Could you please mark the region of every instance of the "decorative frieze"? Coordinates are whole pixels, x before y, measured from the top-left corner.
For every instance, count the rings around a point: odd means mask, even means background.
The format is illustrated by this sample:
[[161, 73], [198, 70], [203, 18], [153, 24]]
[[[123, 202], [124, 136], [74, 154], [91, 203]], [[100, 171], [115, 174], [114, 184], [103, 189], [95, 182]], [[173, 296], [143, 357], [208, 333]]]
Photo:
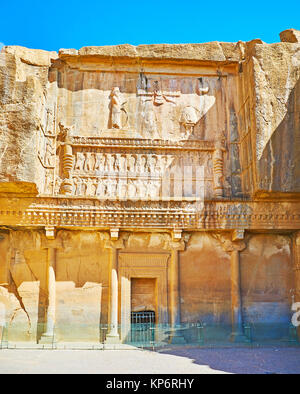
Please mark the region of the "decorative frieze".
[[53, 226], [57, 227], [61, 226], [73, 228], [79, 227], [98, 228], [114, 227], [119, 228], [164, 228], [188, 230], [203, 229], [226, 229], [231, 230], [242, 229], [273, 229], [275, 225], [277, 229], [298, 229], [300, 224], [300, 206], [296, 203], [290, 203], [290, 210], [286, 211], [284, 203], [255, 203], [251, 202], [239, 203], [230, 202], [226, 203], [206, 202], [202, 205], [200, 211], [197, 202], [189, 201], [148, 201], [145, 205], [141, 201], [135, 202], [123, 201], [103, 201], [95, 200], [93, 204], [82, 199], [77, 200], [72, 197], [62, 199], [48, 198], [41, 199], [39, 204], [35, 203], [23, 210], [19, 208], [8, 208], [0, 211], [0, 225], [25, 226], [32, 226], [36, 227]]
[[159, 149], [176, 150], [180, 149], [189, 150], [196, 150], [213, 151], [216, 149], [216, 145], [214, 141], [210, 141], [193, 139], [185, 141], [176, 141], [160, 139], [129, 138], [118, 138], [117, 136], [113, 138], [106, 138], [95, 136], [72, 136], [71, 139], [72, 146], [77, 147], [99, 147], [108, 149], [116, 147], [130, 149], [137, 149], [141, 148], [146, 149]]

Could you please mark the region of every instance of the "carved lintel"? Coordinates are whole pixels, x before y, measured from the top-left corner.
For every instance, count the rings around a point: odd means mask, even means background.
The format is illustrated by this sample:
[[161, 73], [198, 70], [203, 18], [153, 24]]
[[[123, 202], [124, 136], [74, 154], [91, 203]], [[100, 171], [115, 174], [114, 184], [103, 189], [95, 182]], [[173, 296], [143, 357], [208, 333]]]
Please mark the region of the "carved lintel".
[[46, 237], [47, 239], [51, 240], [55, 239], [55, 227], [51, 227], [53, 226], [49, 227], [45, 227], [45, 231]]
[[119, 236], [119, 228], [111, 228], [110, 231], [110, 236], [111, 240], [115, 241], [118, 240]]
[[232, 237], [232, 241], [243, 240], [245, 235], [245, 230], [243, 229], [235, 229], [234, 231], [233, 229]]
[[172, 240], [175, 241], [180, 241], [182, 237], [182, 229], [173, 229], [172, 234]]

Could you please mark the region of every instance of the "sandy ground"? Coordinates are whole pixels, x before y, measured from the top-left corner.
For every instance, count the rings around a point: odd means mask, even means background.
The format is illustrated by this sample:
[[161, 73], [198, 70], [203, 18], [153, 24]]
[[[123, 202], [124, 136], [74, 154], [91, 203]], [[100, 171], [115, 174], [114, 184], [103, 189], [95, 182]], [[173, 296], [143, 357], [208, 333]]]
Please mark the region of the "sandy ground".
[[271, 373], [287, 373], [300, 374], [300, 347], [296, 348], [271, 348], [249, 349], [240, 348], [210, 349], [201, 349], [197, 348], [187, 349], [181, 348], [164, 350], [160, 352], [137, 350], [108, 350], [104, 351], [98, 350], [14, 350], [10, 349], [0, 350], [0, 374], [26, 374], [30, 373], [37, 374], [43, 373], [54, 374], [66, 373], [71, 374], [179, 374], [205, 374], [238, 373], [262, 374]]

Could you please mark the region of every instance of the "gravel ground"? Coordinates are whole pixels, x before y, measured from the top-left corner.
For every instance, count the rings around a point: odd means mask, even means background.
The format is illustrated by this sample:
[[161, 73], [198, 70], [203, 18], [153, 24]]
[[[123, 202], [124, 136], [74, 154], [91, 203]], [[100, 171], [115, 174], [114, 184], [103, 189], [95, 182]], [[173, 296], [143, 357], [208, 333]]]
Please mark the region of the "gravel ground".
[[190, 349], [178, 348], [157, 352], [137, 350], [108, 350], [104, 351], [88, 350], [0, 350], [0, 374], [26, 374], [30, 373], [37, 374], [41, 373], [56, 374], [62, 373], [73, 374], [129, 374], [203, 374], [238, 373], [260, 374], [271, 373], [287, 373], [300, 374], [300, 348], [271, 348], [249, 349], [240, 348], [210, 349], [204, 349], [194, 348]]

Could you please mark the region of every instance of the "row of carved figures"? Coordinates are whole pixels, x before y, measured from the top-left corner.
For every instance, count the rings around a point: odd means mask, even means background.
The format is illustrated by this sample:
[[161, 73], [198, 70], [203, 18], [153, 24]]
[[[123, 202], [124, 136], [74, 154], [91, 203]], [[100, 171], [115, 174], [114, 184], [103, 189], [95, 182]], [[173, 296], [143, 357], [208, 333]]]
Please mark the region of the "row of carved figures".
[[77, 152], [74, 167], [74, 171], [85, 172], [97, 171], [108, 172], [126, 172], [128, 171], [134, 173], [162, 173], [169, 167], [173, 160], [173, 156], [162, 155], [124, 154], [89, 153]]
[[128, 180], [110, 179], [90, 178], [73, 177], [73, 189], [72, 194], [76, 196], [96, 196], [104, 198], [154, 198], [159, 196], [161, 185], [159, 181]]

